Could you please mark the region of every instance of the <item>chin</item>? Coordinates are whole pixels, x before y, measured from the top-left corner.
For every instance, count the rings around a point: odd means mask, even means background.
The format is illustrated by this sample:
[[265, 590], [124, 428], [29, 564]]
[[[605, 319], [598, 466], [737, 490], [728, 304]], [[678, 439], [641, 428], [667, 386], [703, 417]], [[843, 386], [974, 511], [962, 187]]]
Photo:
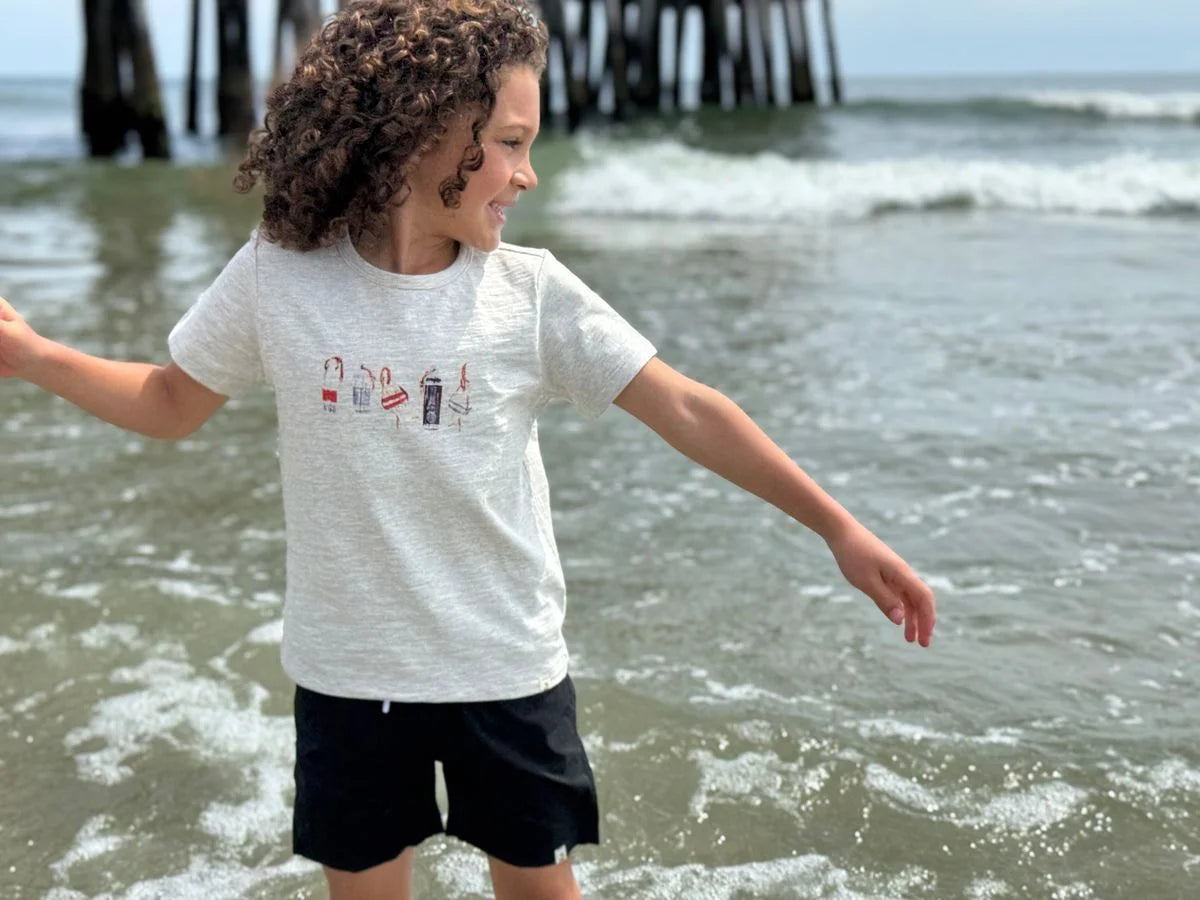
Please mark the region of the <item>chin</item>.
[[470, 242], [475, 248], [485, 252], [491, 252], [497, 249], [502, 240], [502, 235], [499, 232], [487, 235]]

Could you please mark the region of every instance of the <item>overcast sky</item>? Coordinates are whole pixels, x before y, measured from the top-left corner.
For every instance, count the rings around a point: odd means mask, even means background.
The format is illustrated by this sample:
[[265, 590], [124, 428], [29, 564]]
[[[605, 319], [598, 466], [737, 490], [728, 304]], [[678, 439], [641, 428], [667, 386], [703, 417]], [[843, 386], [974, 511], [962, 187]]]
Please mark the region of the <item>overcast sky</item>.
[[[843, 70], [848, 74], [941, 74], [956, 73], [1200, 71], [1200, 0], [833, 0]], [[82, 60], [82, 0], [0, 0], [0, 76], [76, 76]], [[152, 28], [160, 75], [179, 78], [186, 66], [187, 29], [191, 0], [144, 0]], [[265, 73], [271, 62], [270, 26], [278, 0], [250, 0], [253, 64], [256, 72]], [[211, 73], [215, 57], [210, 36], [205, 69]], [[216, 3], [206, 0], [203, 5], [209, 16]]]

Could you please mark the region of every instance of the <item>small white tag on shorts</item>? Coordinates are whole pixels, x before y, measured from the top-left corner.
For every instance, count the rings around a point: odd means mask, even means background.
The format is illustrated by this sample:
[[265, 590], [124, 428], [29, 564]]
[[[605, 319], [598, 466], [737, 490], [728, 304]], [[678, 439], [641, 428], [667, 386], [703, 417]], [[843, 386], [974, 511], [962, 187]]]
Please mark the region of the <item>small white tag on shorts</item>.
[[555, 864], [562, 863], [568, 859], [568, 854], [567, 847], [564, 845], [557, 848], [554, 852], [554, 860]]

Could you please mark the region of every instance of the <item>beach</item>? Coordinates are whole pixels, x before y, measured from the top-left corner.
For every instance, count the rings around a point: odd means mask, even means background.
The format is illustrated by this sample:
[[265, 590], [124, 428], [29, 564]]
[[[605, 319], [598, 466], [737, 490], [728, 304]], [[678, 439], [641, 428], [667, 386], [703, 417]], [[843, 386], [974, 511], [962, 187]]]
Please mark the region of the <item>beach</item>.
[[[542, 185], [511, 212], [505, 240], [549, 248], [654, 343], [667, 363], [731, 396], [821, 484], [908, 560], [938, 593], [939, 622], [932, 650], [919, 651], [843, 581], [821, 539], [683, 458], [617, 408], [590, 424], [571, 408], [552, 408], [539, 425], [568, 590], [566, 633], [579, 700], [579, 723], [599, 784], [603, 844], [574, 853], [584, 896], [604, 898], [1181, 898], [1192, 896], [1200, 865], [1200, 74], [849, 80], [844, 108], [697, 112], [540, 138], [532, 154]], [[196, 435], [172, 445], [121, 432], [24, 383], [0, 382], [0, 897], [292, 898], [325, 896], [320, 869], [291, 855], [292, 687], [279, 666], [284, 545], [272, 395], [264, 388], [232, 401]], [[75, 129], [71, 82], [0, 80], [0, 292], [42, 333], [96, 354], [166, 362], [166, 334], [255, 227], [257, 201], [229, 189], [234, 165], [209, 141], [178, 137], [175, 163], [88, 162]], [[423, 845], [414, 878], [418, 897], [487, 897], [483, 855], [450, 838]], [[176, 133], [181, 85], [166, 90]]]

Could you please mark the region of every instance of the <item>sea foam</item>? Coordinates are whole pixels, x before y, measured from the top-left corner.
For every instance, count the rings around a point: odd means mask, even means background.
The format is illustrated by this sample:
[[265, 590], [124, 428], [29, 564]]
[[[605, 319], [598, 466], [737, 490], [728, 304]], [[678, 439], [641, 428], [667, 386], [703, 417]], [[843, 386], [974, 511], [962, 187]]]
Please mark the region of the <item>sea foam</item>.
[[690, 147], [675, 141], [617, 142], [596, 139], [584, 144], [583, 161], [558, 175], [550, 211], [561, 217], [602, 216], [664, 220], [805, 223], [859, 221], [886, 213], [953, 208], [1005, 209], [1037, 213], [1127, 217], [1200, 214], [1200, 161], [1153, 158], [1136, 152], [1074, 165], [983, 159], [962, 161], [934, 156], [853, 162], [793, 159], [773, 153], [733, 156]]
[[1124, 91], [1096, 91], [1046, 90], [1018, 93], [1017, 98], [1036, 107], [1085, 113], [1109, 119], [1169, 120], [1200, 123], [1200, 92], [1139, 93]]

